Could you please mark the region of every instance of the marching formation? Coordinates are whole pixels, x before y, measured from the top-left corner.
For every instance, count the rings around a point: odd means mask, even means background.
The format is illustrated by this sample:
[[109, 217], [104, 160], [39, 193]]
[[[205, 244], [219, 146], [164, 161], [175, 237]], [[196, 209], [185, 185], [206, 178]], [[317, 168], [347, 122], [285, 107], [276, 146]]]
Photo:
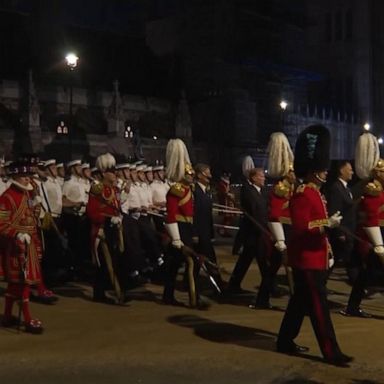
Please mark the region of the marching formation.
[[[250, 309], [273, 309], [270, 297], [288, 293], [290, 297], [277, 339], [277, 352], [299, 355], [309, 349], [295, 343], [305, 315], [309, 316], [324, 360], [331, 365], [346, 366], [354, 359], [342, 352], [337, 340], [328, 305], [326, 284], [335, 261], [345, 265], [352, 287], [347, 307], [340, 313], [345, 316], [371, 317], [360, 307], [368, 282], [368, 270], [384, 263], [384, 247], [381, 227], [384, 223], [384, 160], [380, 159], [377, 139], [368, 132], [362, 134], [357, 144], [355, 166], [359, 180], [352, 194], [348, 184], [354, 175], [350, 161], [342, 161], [337, 164], [334, 183], [326, 183], [330, 164], [330, 132], [322, 125], [307, 127], [299, 136], [293, 153], [283, 133], [272, 133], [268, 149], [268, 171], [255, 167], [251, 158], [246, 158], [243, 164], [244, 179], [239, 196], [239, 206], [230, 185], [229, 175], [224, 173], [217, 186], [217, 204], [213, 203], [211, 191], [212, 176], [209, 164], [198, 163], [192, 166], [186, 146], [180, 139], [170, 140], [166, 150], [166, 166], [148, 166], [142, 162], [128, 163], [108, 153], [98, 156], [94, 168], [78, 159], [59, 165], [54, 159], [40, 160], [34, 155], [24, 155], [15, 161], [1, 164], [0, 194], [0, 277], [8, 283], [5, 294], [5, 306], [1, 324], [5, 327], [23, 327], [27, 333], [43, 333], [43, 323], [29, 312], [29, 299], [49, 304], [59, 300], [49, 288], [67, 281], [92, 281], [94, 302], [125, 305], [129, 298], [131, 289], [150, 281], [163, 284], [162, 304], [207, 309], [208, 305], [201, 296], [199, 273], [204, 271], [218, 297], [232, 299], [242, 292], [241, 283], [252, 261], [256, 259], [261, 275], [261, 282], [257, 295], [249, 304]], [[214, 211], [220, 212], [218, 230], [221, 236], [230, 238], [232, 229], [238, 229], [233, 245], [233, 254], [239, 256], [228, 283], [221, 278], [214, 247]], [[189, 304], [177, 300], [176, 279], [184, 265], [184, 285], [189, 294]], [[282, 266], [285, 270], [290, 292], [285, 292], [277, 285], [276, 276]], [[266, 173], [274, 182], [269, 188], [265, 186]], [[234, 226], [234, 216], [240, 217], [239, 227]], [[13, 311], [18, 304], [18, 315]]]

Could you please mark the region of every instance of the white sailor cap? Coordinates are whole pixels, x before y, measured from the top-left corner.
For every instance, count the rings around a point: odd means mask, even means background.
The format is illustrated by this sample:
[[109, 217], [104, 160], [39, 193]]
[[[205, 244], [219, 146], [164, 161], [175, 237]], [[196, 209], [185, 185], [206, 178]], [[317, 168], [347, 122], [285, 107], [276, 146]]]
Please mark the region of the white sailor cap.
[[131, 165], [128, 163], [119, 163], [121, 164], [117, 164], [115, 168], [116, 170], [121, 169], [130, 169]]
[[130, 164], [129, 170], [130, 169], [131, 170], [135, 170], [135, 172], [137, 168], [136, 164]]
[[151, 166], [147, 166], [144, 171], [147, 172], [151, 172], [153, 169], [153, 167]]
[[64, 167], [64, 164], [63, 163], [59, 163], [55, 166], [58, 168], [60, 168]]
[[45, 161], [44, 160], [43, 164], [46, 168], [47, 167], [51, 165], [56, 165], [56, 160], [54, 159], [50, 159]]
[[154, 166], [152, 170], [155, 171], [157, 171], [164, 170], [164, 166], [162, 165], [156, 165], [158, 166]]
[[81, 169], [89, 169], [90, 168], [90, 164], [88, 163], [84, 163], [81, 165]]
[[98, 168], [96, 167], [92, 167], [90, 170], [92, 174], [98, 172], [99, 172]]
[[4, 167], [8, 167], [14, 162], [11, 160], [7, 160], [9, 161], [5, 161], [4, 166]]
[[147, 166], [145, 164], [141, 164], [141, 165], [136, 166], [136, 169], [139, 173], [140, 171], [144, 172], [146, 170]]
[[78, 160], [73, 160], [69, 162], [66, 164], [67, 168], [69, 168], [76, 165], [81, 165], [81, 160], [77, 159]]

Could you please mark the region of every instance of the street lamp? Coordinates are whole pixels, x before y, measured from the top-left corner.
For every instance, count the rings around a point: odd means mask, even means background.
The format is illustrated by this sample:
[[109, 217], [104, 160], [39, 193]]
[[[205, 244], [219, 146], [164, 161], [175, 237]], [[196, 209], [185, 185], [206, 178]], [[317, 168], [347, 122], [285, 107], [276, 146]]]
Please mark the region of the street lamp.
[[366, 122], [363, 127], [366, 132], [367, 130], [367, 133], [370, 129], [371, 128], [369, 123]]
[[284, 100], [282, 100], [279, 105], [281, 110], [281, 125], [282, 131], [284, 131], [285, 121], [285, 112], [288, 106], [288, 103]]
[[70, 87], [70, 100], [69, 105], [70, 125], [71, 131], [69, 132], [70, 146], [70, 155], [72, 158], [72, 146], [73, 124], [73, 75], [72, 73], [77, 66], [78, 62], [79, 59], [77, 55], [73, 53], [68, 53], [65, 58], [67, 66], [68, 66], [71, 72]]
[[384, 142], [383, 138], [381, 137], [379, 138], [378, 139], [378, 144], [382, 145]]

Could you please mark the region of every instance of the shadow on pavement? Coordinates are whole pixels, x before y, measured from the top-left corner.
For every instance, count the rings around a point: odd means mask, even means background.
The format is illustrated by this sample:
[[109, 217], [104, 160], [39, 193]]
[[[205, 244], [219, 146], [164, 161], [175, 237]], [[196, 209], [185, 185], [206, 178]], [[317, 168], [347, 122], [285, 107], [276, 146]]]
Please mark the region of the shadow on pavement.
[[229, 323], [216, 322], [196, 315], [184, 314], [186, 315], [176, 315], [168, 317], [167, 320], [172, 324], [193, 329], [196, 335], [206, 340], [218, 343], [232, 344], [242, 346], [249, 348], [255, 348], [263, 350], [273, 351], [276, 349], [275, 342], [277, 335], [274, 333], [255, 328], [247, 327]]

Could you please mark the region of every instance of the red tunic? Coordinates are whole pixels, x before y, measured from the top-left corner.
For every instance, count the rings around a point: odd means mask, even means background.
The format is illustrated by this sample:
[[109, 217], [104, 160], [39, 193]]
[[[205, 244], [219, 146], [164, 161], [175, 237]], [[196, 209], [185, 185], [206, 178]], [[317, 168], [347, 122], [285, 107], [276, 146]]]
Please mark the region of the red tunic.
[[181, 183], [175, 183], [170, 189], [167, 194], [166, 199], [167, 215], [166, 222], [171, 223], [180, 222], [193, 224], [193, 213], [194, 209], [193, 202], [193, 195], [190, 186], [185, 185]]
[[106, 218], [120, 215], [120, 203], [118, 199], [118, 192], [117, 188], [108, 186], [101, 183], [97, 184], [93, 184], [90, 190], [88, 203], [86, 209], [86, 213], [91, 222], [91, 238], [92, 250], [95, 243], [95, 241], [100, 229], [104, 225]]
[[[18, 283], [25, 283], [29, 285], [34, 285], [40, 283], [41, 279], [41, 271], [39, 262], [41, 258], [41, 244], [38, 232], [38, 226], [33, 207], [32, 206], [30, 193], [12, 184], [0, 197], [0, 234], [2, 246], [2, 270], [0, 274], [7, 282]], [[25, 245], [16, 240], [17, 233], [28, 233], [31, 237], [31, 242], [25, 249]], [[27, 260], [25, 266], [25, 273], [21, 274], [21, 264], [26, 256]]]
[[292, 233], [287, 247], [289, 263], [293, 268], [302, 269], [309, 269], [324, 270], [328, 268], [328, 255], [330, 250], [327, 237], [324, 231], [324, 226], [328, 226], [328, 216], [324, 199], [317, 187], [311, 183], [307, 183], [299, 186], [290, 200], [290, 211], [292, 223]]
[[283, 224], [291, 224], [291, 219], [289, 207], [289, 201], [293, 193], [292, 185], [284, 180], [275, 184], [270, 193], [269, 199], [269, 203], [268, 222], [279, 222]]
[[365, 243], [360, 241], [358, 243], [358, 253], [364, 258], [366, 258], [370, 252], [371, 248], [371, 242], [364, 229], [364, 227], [384, 227], [384, 192], [380, 182], [374, 179], [372, 182], [368, 183], [364, 190], [364, 194], [361, 198], [358, 210], [359, 222], [357, 230], [357, 235], [366, 241]]

